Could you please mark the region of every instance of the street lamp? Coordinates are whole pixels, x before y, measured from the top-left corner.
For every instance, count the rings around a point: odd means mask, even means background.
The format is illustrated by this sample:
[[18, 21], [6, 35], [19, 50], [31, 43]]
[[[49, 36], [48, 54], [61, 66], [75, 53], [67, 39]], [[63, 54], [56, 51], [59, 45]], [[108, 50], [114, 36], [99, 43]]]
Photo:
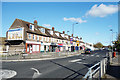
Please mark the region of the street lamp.
[[73, 23], [72, 28], [72, 34], [74, 34], [74, 25], [79, 23]]
[[112, 51], [113, 53], [113, 48], [112, 44], [113, 40], [113, 29], [110, 29], [110, 30], [112, 33], [112, 40], [111, 41]]
[[70, 31], [67, 31], [67, 35], [68, 33]]

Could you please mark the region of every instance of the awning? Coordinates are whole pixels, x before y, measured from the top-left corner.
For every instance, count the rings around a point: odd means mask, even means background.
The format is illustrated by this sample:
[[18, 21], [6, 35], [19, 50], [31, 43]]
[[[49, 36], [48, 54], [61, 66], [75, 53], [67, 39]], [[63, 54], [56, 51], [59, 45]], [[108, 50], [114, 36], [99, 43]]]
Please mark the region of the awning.
[[63, 44], [58, 44], [58, 47], [63, 47]]
[[6, 44], [4, 45], [18, 45], [22, 43], [23, 42], [25, 41], [21, 40], [5, 40]]

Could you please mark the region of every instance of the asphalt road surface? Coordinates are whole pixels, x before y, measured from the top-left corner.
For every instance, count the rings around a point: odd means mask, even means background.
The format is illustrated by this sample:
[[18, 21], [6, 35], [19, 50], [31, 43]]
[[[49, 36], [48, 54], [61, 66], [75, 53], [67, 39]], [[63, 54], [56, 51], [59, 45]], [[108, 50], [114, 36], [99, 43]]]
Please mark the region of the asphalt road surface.
[[16, 62], [3, 62], [2, 65], [2, 69], [9, 70], [13, 70], [17, 72], [16, 76], [12, 77], [15, 78], [34, 78], [32, 77], [37, 78], [61, 78], [65, 80], [70, 78], [71, 79], [81, 78], [84, 77], [84, 76], [87, 72], [89, 67], [90, 67], [98, 62], [103, 59], [106, 55], [106, 53], [109, 51], [103, 50], [100, 50], [92, 52], [92, 54], [84, 54], [83, 52], [83, 54], [70, 57], [66, 58], [57, 59], [47, 60], [36, 61], [32, 61]]

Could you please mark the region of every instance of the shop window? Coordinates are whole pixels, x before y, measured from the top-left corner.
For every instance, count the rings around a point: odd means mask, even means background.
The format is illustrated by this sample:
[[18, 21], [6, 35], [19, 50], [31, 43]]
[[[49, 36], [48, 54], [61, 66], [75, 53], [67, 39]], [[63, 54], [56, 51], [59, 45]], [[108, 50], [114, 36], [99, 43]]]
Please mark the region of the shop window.
[[29, 43], [27, 46], [27, 52], [29, 52]]

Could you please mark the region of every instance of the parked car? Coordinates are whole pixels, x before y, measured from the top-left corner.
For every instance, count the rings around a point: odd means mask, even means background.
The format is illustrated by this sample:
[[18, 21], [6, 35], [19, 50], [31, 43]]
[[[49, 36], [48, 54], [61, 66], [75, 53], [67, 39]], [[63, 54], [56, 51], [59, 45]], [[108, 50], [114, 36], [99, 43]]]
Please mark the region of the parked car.
[[86, 48], [85, 53], [90, 53], [88, 54], [92, 53], [92, 50], [91, 49], [87, 49]]

